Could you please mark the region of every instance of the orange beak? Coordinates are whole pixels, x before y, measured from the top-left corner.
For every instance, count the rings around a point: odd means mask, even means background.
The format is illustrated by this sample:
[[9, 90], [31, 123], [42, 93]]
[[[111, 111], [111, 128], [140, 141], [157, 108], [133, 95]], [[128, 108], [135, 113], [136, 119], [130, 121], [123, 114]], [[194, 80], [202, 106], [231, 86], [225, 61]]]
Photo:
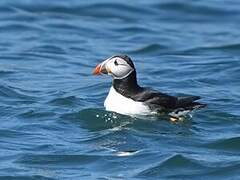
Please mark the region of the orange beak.
[[104, 74], [108, 74], [108, 71], [105, 65], [107, 63], [104, 62], [102, 63], [97, 65], [94, 70], [93, 73], [93, 75], [99, 75]]
[[98, 64], [95, 68], [93, 72], [93, 75], [100, 75], [101, 73], [101, 64]]

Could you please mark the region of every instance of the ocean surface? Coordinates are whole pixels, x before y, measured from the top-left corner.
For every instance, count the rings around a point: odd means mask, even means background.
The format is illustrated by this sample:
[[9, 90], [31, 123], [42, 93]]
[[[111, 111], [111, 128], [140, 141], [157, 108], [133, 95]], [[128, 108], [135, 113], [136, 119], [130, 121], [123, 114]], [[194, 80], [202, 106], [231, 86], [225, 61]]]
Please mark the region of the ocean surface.
[[[154, 179], [182, 180], [189, 179], [234, 180], [240, 179], [240, 0], [185, 1], [171, 0], [128, 1], [92, 0], [86, 1], [70, 0], [66, 1], [0, 0], [0, 179], [12, 180], [95, 179], [103, 180], [112, 179]], [[138, 73], [139, 84], [173, 95], [198, 95], [202, 97], [201, 102], [207, 103], [208, 107], [196, 112], [193, 117], [182, 122], [173, 123], [159, 117], [146, 117], [136, 118], [105, 111], [102, 105], [111, 85], [111, 78], [107, 76], [96, 77], [92, 75], [93, 68], [105, 59], [116, 54], [127, 54], [133, 59]]]

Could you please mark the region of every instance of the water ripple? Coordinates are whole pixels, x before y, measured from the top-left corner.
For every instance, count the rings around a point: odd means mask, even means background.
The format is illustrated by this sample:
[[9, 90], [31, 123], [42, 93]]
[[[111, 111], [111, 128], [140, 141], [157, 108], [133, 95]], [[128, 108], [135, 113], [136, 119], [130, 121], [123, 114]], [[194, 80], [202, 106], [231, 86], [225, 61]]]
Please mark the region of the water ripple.
[[240, 148], [240, 137], [232, 137], [234, 138], [221, 139], [216, 141], [209, 144], [208, 145], [209, 148], [219, 149], [226, 150], [234, 151], [238, 152]]
[[76, 164], [80, 165], [89, 164], [99, 160], [101, 157], [94, 155], [66, 155], [62, 154], [56, 155], [57, 154], [51, 155], [40, 155], [42, 154], [36, 155], [31, 155], [27, 154], [29, 155], [21, 155], [23, 156], [17, 159], [16, 163], [21, 163], [34, 165], [35, 164], [42, 165], [49, 164], [47, 165], [56, 164], [59, 166], [63, 165], [62, 166], [70, 164], [72, 165]]
[[[55, 178], [51, 178], [46, 176], [39, 175], [35, 175], [23, 176], [25, 175], [20, 176], [16, 175], [18, 176], [13, 176], [7, 175], [5, 176], [0, 176], [1, 179], [16, 180], [33, 180], [37, 179], [46, 180], [55, 180]], [[6, 170], [10, 171], [9, 169]], [[14, 170], [15, 172], [15, 169]]]
[[166, 51], [168, 48], [166, 46], [158, 44], [150, 44], [146, 46], [135, 50], [128, 51], [128, 53], [141, 54], [146, 54], [157, 53], [155, 52], [159, 53], [163, 51]]
[[141, 172], [136, 176], [139, 177], [145, 178], [150, 177], [170, 177], [175, 174], [177, 177], [177, 174], [181, 175], [185, 174], [190, 176], [191, 175], [198, 174], [205, 169], [207, 169], [207, 167], [205, 167], [199, 162], [195, 160], [185, 157], [180, 154], [176, 154], [176, 155], [171, 156], [162, 161], [161, 163], [153, 167], [151, 167]]
[[8, 86], [0, 85], [0, 96], [5, 97], [17, 99], [24, 100], [32, 100], [32, 102], [35, 98], [35, 97], [27, 95], [23, 93], [22, 93], [18, 90], [13, 87]]
[[154, 4], [154, 7], [158, 8], [162, 10], [177, 12], [186, 13], [191, 13], [192, 15], [196, 15], [196, 14], [204, 16], [222, 16], [224, 13], [225, 17], [227, 15], [231, 15], [234, 13], [239, 13], [236, 11], [231, 11], [227, 9], [221, 7], [213, 6], [209, 6], [203, 5], [200, 3], [192, 3], [174, 2], [166, 2], [164, 3]]

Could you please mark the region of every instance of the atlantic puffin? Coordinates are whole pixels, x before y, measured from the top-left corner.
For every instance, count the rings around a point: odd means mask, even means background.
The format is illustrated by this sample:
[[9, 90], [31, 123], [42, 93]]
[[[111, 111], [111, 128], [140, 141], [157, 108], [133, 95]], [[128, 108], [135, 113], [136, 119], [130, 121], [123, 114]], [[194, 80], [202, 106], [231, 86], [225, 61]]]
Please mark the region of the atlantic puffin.
[[111, 75], [113, 79], [111, 88], [105, 100], [104, 105], [107, 111], [111, 111], [127, 115], [144, 115], [161, 114], [168, 115], [172, 121], [178, 120], [193, 110], [201, 108], [207, 105], [195, 101], [201, 98], [198, 96], [176, 97], [160, 92], [156, 91], [152, 89], [139, 86], [137, 80], [137, 75], [135, 67], [133, 62], [129, 56], [125, 55], [114, 55], [96, 66], [93, 72], [94, 75], [98, 75], [105, 74]]

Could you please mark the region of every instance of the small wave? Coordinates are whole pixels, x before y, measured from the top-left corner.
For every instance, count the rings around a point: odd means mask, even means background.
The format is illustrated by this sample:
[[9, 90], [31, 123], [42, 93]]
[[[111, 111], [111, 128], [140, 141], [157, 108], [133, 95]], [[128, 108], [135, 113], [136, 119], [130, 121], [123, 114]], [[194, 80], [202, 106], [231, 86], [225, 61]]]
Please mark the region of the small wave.
[[96, 94], [96, 89], [102, 89], [107, 87], [108, 86], [106, 82], [101, 83], [97, 82], [99, 83], [90, 84], [89, 86], [89, 84], [84, 86], [74, 90], [77, 90], [89, 92], [93, 92], [94, 93], [95, 92]]
[[201, 170], [205, 169], [207, 167], [205, 167], [195, 160], [187, 158], [184, 156], [180, 154], [177, 154], [163, 160], [160, 164], [149, 168], [141, 172], [136, 176], [139, 177], [166, 177], [178, 174], [192, 174], [197, 173]]
[[32, 25], [21, 23], [22, 24], [14, 23], [14, 22], [10, 24], [1, 24], [0, 31], [1, 33], [5, 33], [8, 32], [8, 33], [12, 31], [12, 32], [16, 33], [29, 31], [33, 32], [31, 31], [36, 31], [38, 32], [42, 30], [42, 29], [31, 24]]
[[28, 60], [33, 61], [31, 60], [36, 60], [36, 59], [40, 61], [41, 60], [45, 59], [46, 60], [52, 59], [53, 61], [53, 59], [58, 60], [63, 60], [63, 59], [65, 60], [64, 54], [56, 54], [52, 52], [44, 51], [41, 52], [30, 49], [30, 50], [25, 51], [25, 52], [18, 53], [17, 52], [15, 56], [7, 56], [3, 58], [10, 59], [16, 58], [14, 57], [16, 56], [19, 60], [19, 57], [25, 57], [24, 60]]
[[30, 133], [22, 132], [14, 130], [4, 129], [0, 129], [0, 133], [2, 138], [16, 138], [22, 136], [20, 137], [26, 136], [28, 136], [31, 135], [29, 136], [33, 135]]
[[207, 16], [211, 15], [211, 17], [214, 16], [220, 16], [224, 15], [224, 16], [228, 15], [232, 15], [238, 13], [237, 11], [234, 11], [234, 9], [229, 9], [223, 8], [220, 6], [213, 6], [209, 5], [207, 6], [200, 3], [188, 3], [180, 2], [172, 1], [174, 2], [170, 2], [154, 4], [153, 7], [156, 8], [163, 10], [170, 11], [178, 12], [183, 13], [190, 13], [193, 15], [198, 15]]
[[121, 32], [134, 33], [138, 33], [142, 34], [146, 33], [150, 33], [154, 32], [150, 29], [145, 27], [141, 27], [135, 26], [133, 27], [127, 27], [121, 28], [117, 28], [117, 31]]
[[5, 6], [1, 6], [0, 9], [0, 13], [4, 15], [8, 14], [8, 15], [12, 13], [16, 12], [16, 10], [14, 8]]
[[20, 90], [14, 87], [10, 86], [0, 85], [0, 96], [8, 98], [10, 98], [24, 100], [30, 100], [34, 101], [36, 98], [32, 96], [27, 95], [22, 92], [20, 92]]
[[102, 156], [94, 155], [69, 155], [61, 154], [47, 155], [41, 154], [37, 155], [31, 154], [33, 155], [27, 154], [25, 155], [23, 155], [14, 162], [18, 163], [31, 165], [35, 164], [42, 165], [47, 165], [45, 164], [52, 165], [62, 165], [64, 166], [68, 164], [77, 164], [81, 165], [85, 164], [89, 164], [93, 162], [98, 161], [101, 157]]
[[148, 54], [153, 53], [162, 52], [164, 49], [164, 51], [169, 48], [163, 45], [157, 44], [149, 44], [149, 45], [142, 47], [138, 49], [128, 51], [128, 53], [144, 54]]
[[31, 52], [40, 52], [40, 53], [42, 52], [52, 54], [66, 54], [63, 48], [57, 46], [51, 45], [42, 45], [40, 46], [36, 46], [28, 51]]
[[0, 77], [4, 77], [15, 73], [14, 71], [8, 70], [0, 70]]
[[34, 110], [29, 110], [29, 111], [18, 114], [18, 117], [30, 119], [28, 118], [39, 118], [54, 117], [56, 114], [54, 112], [44, 111], [43, 112]]
[[226, 44], [218, 46], [212, 47], [209, 49], [217, 49], [221, 50], [234, 51], [239, 51], [240, 47], [240, 44], [238, 43], [236, 44]]
[[56, 98], [48, 102], [48, 104], [59, 106], [63, 106], [70, 107], [79, 105], [79, 103], [83, 100], [74, 96], [67, 96], [69, 97], [64, 97]]
[[[228, 164], [227, 163], [222, 166], [224, 167], [215, 167], [209, 168], [209, 170], [204, 173], [201, 174], [201, 178], [202, 177], [206, 176], [204, 177], [211, 179], [235, 179], [234, 177], [239, 177], [239, 173], [240, 165], [239, 163], [235, 164], [232, 164], [234, 163]], [[237, 179], [239, 178], [235, 178]]]
[[[41, 175], [18, 175], [10, 176], [12, 175], [9, 175], [5, 176], [0, 176], [0, 179], [13, 180], [32, 180], [36, 179], [47, 180], [58, 180], [55, 178], [53, 178]], [[15, 168], [14, 171], [16, 171]], [[12, 170], [11, 172], [13, 172]]]
[[126, 123], [130, 123], [132, 119], [130, 118], [132, 117], [121, 115], [116, 113], [110, 112], [105, 111], [101, 109], [96, 109], [90, 108], [88, 109], [84, 109], [78, 112], [68, 113], [65, 114], [61, 116], [61, 119], [67, 120], [76, 123], [80, 123], [82, 127], [92, 131], [97, 131], [107, 129], [111, 129], [124, 126]]
[[47, 15], [62, 15], [64, 14], [66, 16], [61, 16], [62, 19], [68, 15], [75, 16], [85, 16], [104, 19], [102, 18], [113, 19], [111, 18], [126, 20], [131, 20], [132, 18], [131, 14], [139, 15], [143, 13], [148, 14], [152, 14], [152, 12], [146, 8], [142, 7], [140, 8], [136, 7], [138, 6], [126, 5], [122, 3], [107, 3], [81, 4], [78, 3], [76, 4], [71, 3], [70, 7], [69, 4], [57, 3], [48, 3], [47, 7], [45, 3], [31, 3], [25, 4], [17, 3], [19, 4], [15, 4], [15, 7], [24, 11], [30, 13], [36, 14], [43, 13]]
[[221, 51], [221, 52], [223, 51], [231, 53], [235, 53], [239, 54], [240, 44], [223, 44], [223, 45], [207, 46], [197, 47], [183, 51], [185, 55], [186, 54], [192, 54], [201, 53], [205, 53], [205, 52], [209, 54], [210, 52], [215, 53], [212, 51]]
[[208, 144], [207, 145], [208, 148], [218, 149], [227, 150], [235, 151], [239, 151], [240, 147], [240, 137], [231, 137], [233, 138], [221, 139], [216, 141]]

